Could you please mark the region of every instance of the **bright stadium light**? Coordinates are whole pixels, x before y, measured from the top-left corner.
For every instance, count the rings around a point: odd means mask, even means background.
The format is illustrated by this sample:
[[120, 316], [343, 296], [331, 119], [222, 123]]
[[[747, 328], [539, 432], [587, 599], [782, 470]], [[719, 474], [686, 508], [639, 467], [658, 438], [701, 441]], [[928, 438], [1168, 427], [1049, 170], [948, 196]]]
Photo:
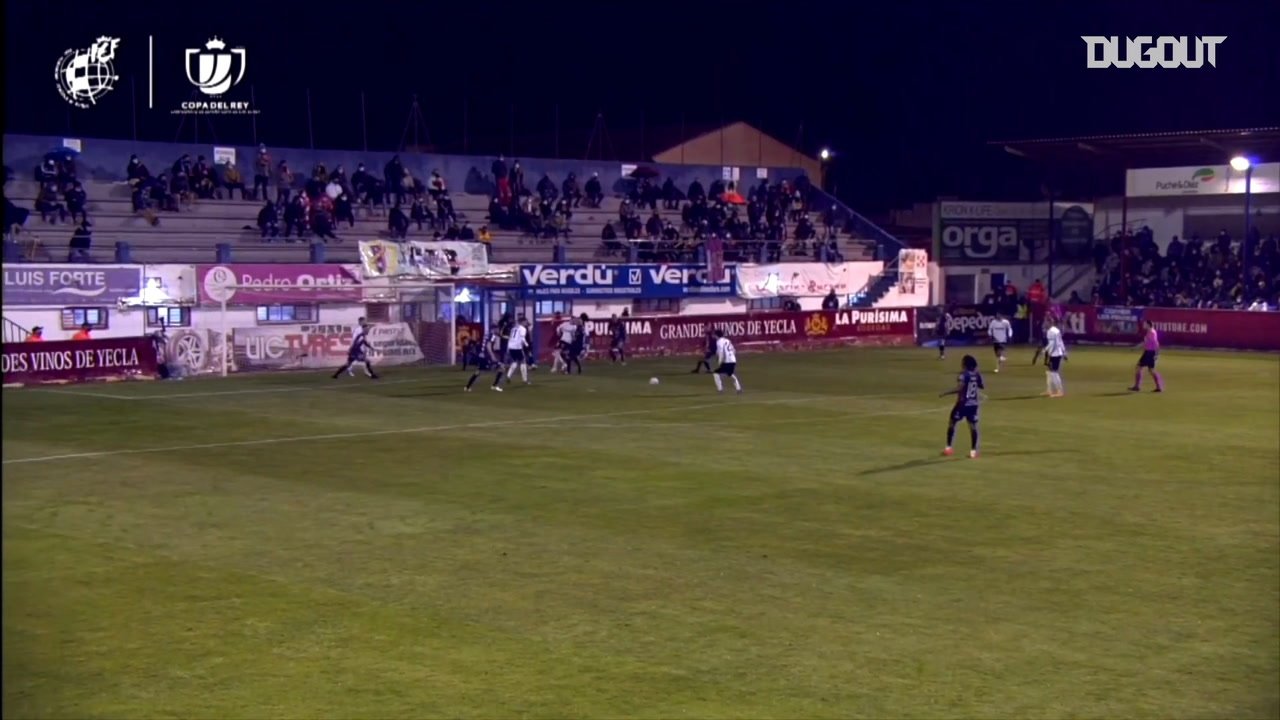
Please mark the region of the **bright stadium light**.
[[822, 148], [819, 154], [820, 159], [824, 161], [829, 160], [832, 154], [828, 148]]
[[1251, 162], [1246, 156], [1235, 156], [1230, 161], [1230, 166], [1235, 170], [1239, 172], [1246, 172], [1251, 166]]

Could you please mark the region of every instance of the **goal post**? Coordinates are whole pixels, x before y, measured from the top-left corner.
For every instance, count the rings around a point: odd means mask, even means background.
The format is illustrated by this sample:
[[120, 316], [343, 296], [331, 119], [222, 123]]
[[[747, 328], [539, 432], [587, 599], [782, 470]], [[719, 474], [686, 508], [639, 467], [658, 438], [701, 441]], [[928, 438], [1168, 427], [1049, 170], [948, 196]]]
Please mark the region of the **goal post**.
[[217, 353], [206, 369], [226, 376], [237, 372], [336, 368], [345, 361], [361, 317], [371, 325], [367, 338], [373, 349], [369, 356], [375, 367], [400, 367], [454, 365], [458, 360], [456, 288], [452, 283], [407, 281], [372, 287], [296, 286], [226, 285], [218, 288], [217, 305], [206, 305], [193, 309], [209, 349]]

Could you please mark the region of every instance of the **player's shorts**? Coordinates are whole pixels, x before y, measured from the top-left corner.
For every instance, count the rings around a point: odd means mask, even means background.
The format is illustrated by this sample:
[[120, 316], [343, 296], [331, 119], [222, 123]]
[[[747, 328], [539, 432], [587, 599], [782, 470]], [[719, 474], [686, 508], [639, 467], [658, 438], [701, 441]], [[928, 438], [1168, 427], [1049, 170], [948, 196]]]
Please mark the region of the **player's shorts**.
[[713, 349], [709, 349], [704, 352], [704, 360], [709, 360], [716, 356], [717, 352]]
[[497, 364], [487, 356], [482, 356], [475, 359], [474, 365], [476, 368], [476, 372], [486, 372], [495, 369]]
[[558, 351], [562, 354], [566, 354], [570, 352], [571, 343], [566, 342], [562, 341], [558, 341], [557, 346]]
[[611, 347], [615, 349], [620, 348], [626, 343], [625, 338], [621, 339], [615, 338], [611, 342]]
[[994, 351], [997, 356], [1004, 356], [1006, 347], [1005, 343], [993, 343], [993, 347]]
[[518, 364], [525, 362], [525, 351], [522, 349], [510, 349], [508, 353], [511, 363]]
[[1154, 369], [1158, 358], [1158, 352], [1148, 350], [1143, 352], [1137, 364], [1138, 367], [1142, 367]]
[[978, 416], [979, 408], [976, 406], [965, 406], [961, 405], [953, 408], [950, 418], [952, 423], [957, 423], [963, 420], [973, 423], [978, 422]]
[[1052, 372], [1057, 372], [1060, 370], [1061, 362], [1063, 358], [1060, 356], [1052, 356], [1048, 358], [1049, 363], [1049, 367]]
[[362, 350], [359, 351], [348, 352], [347, 363], [362, 362], [366, 362], [367, 360], [366, 352]]
[[727, 375], [734, 375], [736, 368], [736, 363], [725, 363], [718, 366], [714, 371], [716, 374]]
[[581, 356], [583, 352], [583, 345], [575, 343], [567, 345], [565, 350], [570, 358], [577, 358]]

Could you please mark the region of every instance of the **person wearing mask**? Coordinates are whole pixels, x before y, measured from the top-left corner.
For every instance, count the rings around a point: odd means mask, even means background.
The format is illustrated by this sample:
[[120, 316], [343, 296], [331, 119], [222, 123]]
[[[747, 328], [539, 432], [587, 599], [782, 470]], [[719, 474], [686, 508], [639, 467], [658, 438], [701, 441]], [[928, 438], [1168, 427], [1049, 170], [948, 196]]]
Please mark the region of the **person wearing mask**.
[[69, 243], [68, 262], [91, 262], [90, 251], [92, 240], [90, 227], [91, 223], [85, 219], [74, 231]]
[[92, 340], [91, 335], [92, 326], [88, 323], [83, 323], [79, 331], [78, 331], [70, 338], [74, 341]]
[[253, 191], [253, 198], [256, 202], [259, 199], [266, 200], [268, 197], [268, 180], [271, 174], [272, 164], [272, 160], [264, 144], [260, 145], [258, 155], [255, 161], [255, 171]]
[[43, 328], [40, 326], [34, 326], [25, 339], [25, 342], [44, 342], [43, 332]]

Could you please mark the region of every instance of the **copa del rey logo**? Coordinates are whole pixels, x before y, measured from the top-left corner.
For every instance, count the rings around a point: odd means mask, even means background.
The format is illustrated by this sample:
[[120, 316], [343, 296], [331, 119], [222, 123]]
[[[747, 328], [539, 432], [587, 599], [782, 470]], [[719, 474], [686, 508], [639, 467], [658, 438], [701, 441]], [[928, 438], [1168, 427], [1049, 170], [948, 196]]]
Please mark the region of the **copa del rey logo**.
[[1216, 69], [1216, 48], [1228, 37], [1214, 36], [1191, 37], [1185, 36], [1142, 36], [1122, 38], [1115, 36], [1081, 36], [1087, 46], [1087, 69], [1123, 68], [1202, 68], [1205, 64]]
[[248, 101], [223, 99], [224, 95], [238, 85], [244, 78], [247, 67], [247, 51], [242, 47], [229, 48], [226, 42], [214, 36], [201, 48], [188, 48], [185, 52], [185, 70], [187, 79], [197, 91], [209, 99], [192, 99], [182, 103], [175, 114], [255, 114]]

